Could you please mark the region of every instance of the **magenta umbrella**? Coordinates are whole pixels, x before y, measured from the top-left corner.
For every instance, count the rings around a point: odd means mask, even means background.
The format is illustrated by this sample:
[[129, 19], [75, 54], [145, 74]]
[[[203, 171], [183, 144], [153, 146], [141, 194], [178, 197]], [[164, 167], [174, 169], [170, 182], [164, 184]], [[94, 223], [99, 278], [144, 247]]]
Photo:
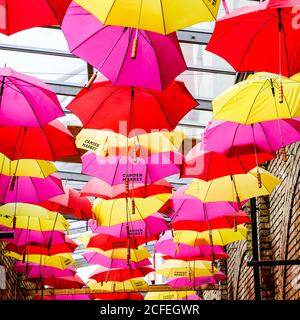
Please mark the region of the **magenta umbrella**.
[[151, 184], [165, 177], [166, 177], [180, 173], [180, 166], [183, 161], [183, 156], [177, 152], [167, 152], [150, 155], [144, 158], [142, 157], [137, 157], [135, 163], [133, 158], [119, 155], [119, 156], [102, 157], [92, 152], [88, 152], [81, 157], [82, 161], [82, 173], [96, 177], [106, 182], [111, 185], [125, 184], [126, 177], [128, 177], [129, 182]]
[[50, 175], [46, 178], [17, 177], [4, 176], [3, 173], [0, 177], [0, 203], [11, 203], [20, 202], [25, 203], [38, 204], [47, 200], [51, 198], [64, 193], [63, 187], [60, 179], [54, 175]]
[[[154, 236], [158, 235], [162, 232], [169, 229], [166, 221], [161, 215], [156, 213], [150, 216], [143, 220], [131, 221], [129, 223], [129, 235], [134, 237], [135, 236]], [[103, 226], [97, 226], [97, 225], [95, 220], [89, 220], [89, 226], [93, 233], [106, 234], [114, 236], [120, 238], [127, 238], [128, 236], [127, 227], [127, 223], [123, 223], [115, 225], [109, 227]]]
[[247, 125], [226, 121], [212, 121], [203, 134], [205, 149], [221, 153], [229, 157], [234, 157], [247, 154], [269, 153], [274, 154], [277, 150], [295, 142], [300, 141], [300, 118], [287, 119], [273, 120]]
[[67, 12], [62, 25], [62, 29], [66, 37], [71, 52], [88, 62], [109, 79], [115, 85], [123, 85], [138, 86], [155, 90], [162, 91], [181, 73], [187, 69], [177, 38], [176, 33], [165, 36], [157, 33], [139, 30], [139, 43], [135, 59], [131, 58], [132, 49], [136, 31], [137, 30], [125, 27], [111, 26], [104, 25], [94, 16], [73, 2]]
[[83, 254], [84, 259], [90, 264], [93, 264], [100, 265], [107, 268], [116, 269], [128, 268], [129, 267], [133, 269], [139, 269], [139, 268], [151, 265], [151, 263], [149, 259], [144, 259], [140, 261], [136, 262], [130, 261], [128, 265], [128, 263], [127, 259], [113, 259], [105, 256], [99, 253], [90, 251], [92, 252], [87, 252]]
[[183, 277], [167, 279], [169, 280], [165, 284], [168, 285], [173, 288], [188, 287], [196, 287], [201, 286], [207, 284], [214, 284], [227, 278], [225, 274], [219, 271], [212, 276], [207, 276], [192, 278]]
[[173, 238], [171, 232], [166, 232], [156, 243], [154, 248], [156, 253], [160, 253], [166, 255], [171, 258], [176, 259], [184, 260], [188, 261], [196, 258], [200, 260], [211, 260], [212, 254], [213, 252], [214, 259], [224, 259], [229, 257], [225, 252], [222, 246], [190, 246], [185, 244], [173, 242]]
[[17, 126], [38, 127], [42, 127], [49, 122], [59, 117], [64, 116], [64, 113], [57, 98], [55, 93], [43, 82], [33, 77], [19, 73], [9, 68], [0, 68], [0, 126]]

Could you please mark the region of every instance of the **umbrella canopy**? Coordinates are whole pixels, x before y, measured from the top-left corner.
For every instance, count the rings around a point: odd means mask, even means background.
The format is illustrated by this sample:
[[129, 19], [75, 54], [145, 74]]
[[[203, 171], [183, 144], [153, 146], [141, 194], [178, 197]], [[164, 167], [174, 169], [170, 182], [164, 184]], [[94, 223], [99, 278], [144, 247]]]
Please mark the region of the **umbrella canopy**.
[[88, 152], [81, 157], [82, 161], [82, 173], [96, 177], [111, 185], [125, 184], [126, 177], [131, 182], [135, 182], [147, 184], [152, 184], [165, 177], [166, 177], [180, 173], [180, 167], [183, 161], [183, 156], [179, 153], [169, 152], [154, 154], [144, 157], [133, 158], [125, 156], [111, 156], [106, 158], [99, 156], [92, 152]]
[[69, 7], [62, 25], [62, 29], [66, 37], [71, 52], [89, 63], [96, 68], [116, 85], [125, 85], [138, 86], [155, 90], [162, 91], [180, 74], [187, 69], [177, 38], [175, 33], [165, 36], [156, 33], [139, 30], [139, 43], [138, 52], [135, 59], [131, 59], [131, 50], [137, 30], [125, 27], [109, 26], [105, 26], [93, 15], [73, 2]]
[[[126, 199], [122, 198], [120, 199], [106, 200], [96, 199], [93, 206], [93, 210], [96, 216], [97, 220], [97, 224], [103, 226], [111, 226], [129, 221], [133, 221], [142, 220], [150, 216], [159, 211], [166, 201], [170, 198], [171, 194], [167, 193], [168, 194], [162, 194], [149, 197], [146, 198], [128, 199], [128, 209], [126, 203]], [[133, 211], [133, 207], [135, 210]]]
[[281, 71], [284, 76], [291, 76], [300, 71], [300, 63], [297, 57], [300, 53], [300, 29], [294, 26], [293, 19], [296, 17], [297, 11], [293, 9], [300, 4], [299, 0], [291, 0], [287, 1], [277, 0], [267, 0], [256, 6], [248, 6], [233, 11], [217, 21], [214, 32], [206, 49], [222, 57], [233, 66], [236, 71], [265, 71], [277, 73]]
[[8, 176], [28, 176], [38, 178], [46, 178], [51, 174], [56, 172], [57, 170], [54, 164], [48, 161], [31, 159], [26, 159], [16, 160], [12, 161], [3, 154], [0, 153], [0, 170], [1, 174]]
[[[116, 87], [107, 81], [92, 84], [89, 90], [83, 89], [67, 107], [71, 111], [82, 120], [84, 128], [112, 130], [115, 132], [128, 136], [133, 136], [148, 133], [155, 129], [159, 130], [164, 129], [169, 131], [173, 130], [184, 115], [198, 105], [198, 102], [194, 99], [185, 86], [183, 82], [177, 81], [172, 82], [164, 91], [163, 93], [139, 87], [123, 86]], [[110, 112], [113, 108], [114, 112]]]
[[53, 161], [62, 160], [64, 157], [78, 155], [78, 151], [75, 144], [73, 136], [65, 126], [59, 120], [55, 120], [50, 123], [45, 125], [43, 128], [15, 127], [0, 127], [0, 152], [4, 154], [12, 160], [25, 159], [39, 159]]
[[[112, 199], [125, 198], [126, 196], [123, 183], [118, 185], [112, 186], [107, 183], [99, 178], [93, 177], [89, 181], [86, 185], [84, 185], [80, 192], [81, 196], [91, 196], [99, 198], [106, 200]], [[157, 181], [153, 184], [149, 184], [139, 183], [129, 184], [129, 195], [134, 196], [134, 198], [145, 198], [159, 194], [172, 193], [173, 186], [169, 182], [163, 179]]]
[[51, 198], [55, 196], [63, 193], [63, 189], [62, 185], [61, 180], [54, 175], [50, 175], [46, 178], [35, 178], [20, 176], [22, 177], [12, 177], [1, 174], [0, 177], [0, 203], [9, 203], [22, 202], [27, 203], [38, 204]]
[[103, 283], [98, 283], [93, 280], [88, 283], [87, 285], [93, 290], [101, 290], [109, 292], [115, 292], [122, 291], [120, 292], [128, 291], [132, 291], [147, 290], [148, 286], [147, 282], [142, 278], [137, 278], [133, 279], [127, 280], [123, 282], [118, 282], [110, 281]]
[[63, 111], [55, 94], [46, 84], [36, 78], [17, 72], [9, 68], [0, 68], [0, 81], [1, 85], [0, 94], [1, 98], [0, 119], [0, 126], [18, 126], [41, 127], [48, 123], [48, 122], [64, 115]]
[[92, 2], [87, 0], [76, 0], [74, 1], [97, 17], [99, 20], [108, 25], [119, 25], [127, 27], [139, 28], [165, 34], [205, 21], [212, 21], [216, 19], [220, 2], [219, 0], [214, 2], [191, 0], [187, 3], [182, 0], [176, 0], [172, 1], [172, 5], [169, 1], [165, 0], [155, 3], [147, 1], [134, 0], [129, 3], [118, 0], [109, 2], [102, 0], [96, 2]]
[[[267, 161], [274, 159], [274, 155], [269, 153], [260, 153], [256, 156], [251, 154], [245, 155], [239, 155], [229, 158], [223, 154], [212, 151], [205, 150], [202, 143], [196, 145], [186, 156], [181, 174], [181, 178], [195, 178], [207, 181], [215, 179], [220, 177], [237, 174], [244, 174], [246, 173], [258, 165]], [[224, 138], [222, 141], [222, 145], [224, 145]]]
[[[261, 122], [250, 125], [245, 125], [228, 121], [212, 121], [204, 133], [204, 139], [205, 149], [221, 153], [229, 157], [233, 157], [252, 154], [254, 159], [256, 155], [259, 163], [262, 159], [262, 154], [266, 153], [273, 154], [282, 147], [300, 141], [300, 118], [293, 119], [285, 119]], [[222, 137], [222, 143], [219, 141], [220, 137]], [[224, 130], [226, 131], [226, 135], [224, 135]]]
[[64, 188], [64, 194], [59, 195], [52, 198], [40, 204], [43, 207], [51, 211], [59, 212], [59, 213], [67, 215], [71, 215], [77, 217], [81, 219], [89, 219], [93, 217], [92, 210], [92, 206], [90, 202], [86, 197], [82, 197], [80, 193], [74, 189], [70, 188]]
[[36, 1], [32, 0], [27, 0], [25, 1], [10, 1], [8, 6], [8, 1], [2, 1], [1, 4], [2, 13], [1, 17], [0, 32], [6, 35], [10, 35], [17, 32], [34, 27], [42, 26], [57, 25], [61, 23], [71, 0], [40, 0], [38, 6], [39, 6], [37, 11], [36, 5]]
[[[46, 285], [52, 288], [59, 289], [70, 289], [81, 288], [85, 286], [85, 284], [81, 278], [77, 275], [72, 275], [74, 276], [56, 277], [50, 278], [43, 278], [41, 282], [44, 285]], [[36, 282], [39, 281], [39, 278], [33, 278], [31, 277], [27, 279], [32, 282]]]
[[[262, 168], [254, 168], [249, 173], [223, 177], [206, 182], [206, 181], [195, 179], [193, 181], [186, 191], [186, 194], [192, 195], [204, 202], [221, 201], [242, 201], [254, 197], [272, 194], [273, 189], [282, 181]], [[261, 187], [259, 187], [257, 183], [258, 173], [259, 171], [261, 182]]]
[[236, 230], [234, 229], [217, 229], [209, 231], [200, 232], [192, 231], [174, 231], [174, 241], [192, 246], [208, 246], [212, 244], [219, 246], [223, 246], [233, 242], [241, 240], [245, 240], [247, 236], [248, 230], [243, 226], [238, 225]]
[[186, 297], [191, 295], [195, 295], [197, 293], [194, 291], [174, 291], [170, 292], [150, 292], [146, 294], [144, 300], [185, 300]]
[[105, 300], [142, 300], [144, 299], [142, 294], [140, 293], [102, 293], [100, 294], [92, 294], [92, 295], [94, 299]]

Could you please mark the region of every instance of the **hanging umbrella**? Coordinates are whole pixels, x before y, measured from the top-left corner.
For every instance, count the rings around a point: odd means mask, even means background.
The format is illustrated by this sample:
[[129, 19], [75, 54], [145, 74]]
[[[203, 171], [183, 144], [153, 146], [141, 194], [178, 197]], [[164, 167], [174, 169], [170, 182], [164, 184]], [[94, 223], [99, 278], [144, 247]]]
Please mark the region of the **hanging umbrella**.
[[139, 0], [134, 0], [129, 3], [118, 0], [109, 3], [103, 0], [93, 2], [86, 0], [75, 0], [75, 2], [96, 16], [99, 20], [108, 25], [117, 25], [136, 28], [135, 27], [160, 33], [167, 34], [180, 29], [205, 21], [211, 21], [215, 20], [218, 12], [220, 1], [211, 2], [195, 0], [191, 0], [188, 2], [181, 0], [176, 0], [171, 3], [166, 0], [161, 1], [156, 3], [142, 2]]
[[245, 227], [239, 225], [236, 230], [234, 229], [217, 229], [209, 231], [200, 232], [192, 231], [174, 231], [174, 241], [180, 243], [186, 244], [192, 246], [208, 246], [212, 244], [219, 246], [223, 246], [233, 242], [246, 239], [248, 231]]
[[64, 193], [60, 195], [54, 197], [40, 204], [43, 207], [51, 211], [58, 212], [62, 214], [74, 216], [80, 219], [89, 219], [93, 218], [92, 210], [92, 206], [90, 202], [86, 197], [82, 197], [80, 193], [74, 189], [64, 187]]
[[207, 276], [192, 278], [186, 277], [172, 278], [167, 281], [166, 284], [173, 288], [188, 287], [196, 287], [201, 286], [207, 284], [214, 284], [219, 282], [227, 278], [225, 274], [219, 271], [215, 273], [215, 274], [211, 276]]
[[63, 111], [55, 94], [46, 84], [35, 78], [15, 71], [9, 68], [0, 68], [0, 106], [0, 126], [17, 126], [42, 127], [50, 121], [55, 119], [64, 115]]
[[297, 12], [294, 8], [300, 5], [299, 0], [291, 0], [287, 1], [277, 0], [267, 0], [256, 6], [248, 6], [237, 9], [233, 11], [217, 21], [214, 32], [206, 49], [222, 57], [233, 66], [236, 71], [266, 71], [276, 73], [280, 73], [285, 76], [291, 76], [300, 71], [300, 63], [297, 57], [300, 53], [299, 41], [300, 37], [300, 29], [294, 26], [293, 20], [296, 16]]
[[142, 300], [144, 299], [142, 294], [140, 293], [102, 293], [100, 294], [92, 294], [92, 295], [94, 299], [103, 300]]
[[[84, 185], [80, 192], [81, 196], [91, 196], [99, 198], [106, 200], [124, 198], [127, 196], [124, 190], [124, 184], [112, 186], [107, 183], [99, 178], [93, 177], [89, 181], [86, 185]], [[173, 186], [169, 182], [164, 179], [161, 179], [152, 184], [139, 183], [129, 184], [129, 194], [134, 196], [134, 198], [145, 198], [159, 194], [172, 193]]]
[[143, 134], [130, 138], [112, 131], [89, 129], [82, 129], [76, 137], [76, 144], [78, 148], [89, 151], [92, 151], [98, 155], [104, 156], [117, 155], [128, 155], [132, 156], [134, 152], [138, 156], [142, 154], [145, 155], [159, 153], [163, 152], [178, 151], [183, 141], [184, 137], [183, 132], [177, 131], [172, 131], [172, 132], [164, 130]]
[[150, 155], [150, 156], [134, 158], [125, 156], [111, 156], [106, 158], [99, 156], [92, 152], [88, 152], [81, 157], [82, 161], [82, 173], [96, 177], [111, 185], [125, 184], [126, 177], [129, 181], [129, 182], [149, 184], [154, 183], [163, 178], [180, 173], [180, 166], [183, 161], [183, 156], [179, 153], [168, 152]]
[[125, 269], [113, 269], [105, 271], [96, 269], [91, 275], [89, 278], [94, 280], [99, 283], [102, 283], [110, 281], [117, 282], [121, 282], [135, 278], [141, 278], [154, 271], [156, 271], [152, 268], [148, 267], [142, 267], [138, 269], [130, 270], [129, 268]]
[[50, 198], [63, 193], [63, 189], [62, 184], [60, 179], [54, 175], [50, 175], [46, 178], [39, 178], [23, 177], [25, 176], [18, 177], [14, 176], [12, 177], [1, 174], [0, 177], [0, 203], [7, 203], [22, 202], [27, 203], [38, 204], [49, 199]]
[[146, 281], [142, 278], [136, 278], [134, 279], [127, 280], [123, 282], [117, 282], [111, 281], [103, 283], [98, 283], [93, 280], [88, 283], [87, 285], [93, 290], [100, 290], [110, 292], [115, 292], [122, 291], [120, 292], [133, 291], [148, 290], [148, 285]]
[[196, 300], [199, 301], [204, 299], [202, 298], [196, 293], [192, 294], [189, 294], [182, 298], [177, 299], [180, 300], [192, 300], [194, 301]]
[[93, 206], [93, 210], [96, 216], [97, 220], [97, 224], [103, 226], [111, 226], [122, 223], [135, 221], [142, 220], [150, 216], [159, 211], [166, 201], [170, 198], [171, 194], [161, 194], [153, 196], [146, 198], [128, 199], [127, 202], [125, 198], [109, 200], [96, 199]]
[[213, 249], [213, 254], [215, 260], [228, 258], [228, 255], [224, 251], [223, 247], [219, 246], [214, 246], [211, 249], [211, 246], [192, 246], [180, 243], [174, 242], [171, 232], [166, 232], [156, 243], [154, 247], [156, 253], [160, 253], [168, 256], [167, 259], [173, 259], [186, 260], [186, 261], [199, 259], [204, 260], [210, 260], [212, 257], [212, 249]]
[[41, 128], [19, 127], [0, 127], [0, 152], [4, 154], [12, 160], [25, 159], [39, 159], [53, 161], [62, 160], [64, 157], [78, 155], [78, 151], [75, 144], [73, 136], [61, 122], [57, 120], [55, 120]]
[[[233, 157], [252, 154], [255, 159], [257, 156], [257, 162], [259, 163], [261, 159], [261, 153], [266, 153], [275, 154], [276, 151], [280, 149], [286, 159], [285, 146], [300, 141], [300, 118], [293, 119], [285, 119], [261, 122], [250, 125], [245, 125], [228, 121], [213, 121], [204, 132], [204, 139], [205, 149], [221, 153], [229, 157]], [[218, 139], [222, 136], [222, 144]], [[226, 135], [224, 135], [224, 130], [226, 131]]]
[[36, 5], [37, 5], [36, 1], [32, 0], [27, 0], [25, 1], [5, 1], [1, 3], [1, 17], [0, 32], [6, 35], [10, 35], [17, 32], [34, 27], [42, 26], [57, 25], [61, 23], [71, 0], [43, 0], [39, 1], [38, 6], [38, 11]]
[[52, 288], [59, 289], [74, 289], [79, 288], [79, 289], [85, 286], [86, 285], [81, 278], [77, 275], [71, 275], [73, 276], [58, 277], [48, 278], [44, 278], [43, 277], [41, 281], [38, 281], [41, 279], [37, 278], [33, 278], [31, 277], [27, 279], [28, 281], [41, 283], [42, 285], [46, 285]]
[[46, 178], [51, 174], [56, 172], [57, 170], [54, 164], [48, 161], [32, 159], [26, 159], [16, 160], [12, 161], [3, 154], [0, 153], [0, 170], [1, 174], [8, 176], [28, 176], [38, 178]]
[[[238, 202], [254, 197], [272, 194], [273, 189], [282, 181], [262, 168], [254, 168], [249, 173], [223, 177], [206, 182], [202, 180], [194, 179], [192, 183], [185, 192], [188, 194], [197, 197], [203, 202], [222, 201], [236, 201]], [[261, 187], [257, 186], [258, 171], [260, 175]]]
[[181, 73], [187, 69], [177, 38], [175, 33], [165, 36], [156, 33], [139, 30], [139, 45], [138, 52], [134, 60], [131, 57], [131, 50], [137, 30], [125, 27], [111, 26], [105, 26], [94, 16], [73, 2], [67, 12], [62, 27], [64, 33], [68, 42], [69, 46], [71, 52], [89, 63], [96, 68], [116, 85], [127, 85], [138, 86], [155, 90], [162, 91]]
[[[184, 115], [199, 104], [188, 91], [183, 82], [177, 81], [172, 82], [164, 91], [163, 93], [138, 87], [122, 86], [116, 87], [107, 81], [92, 84], [89, 90], [83, 89], [67, 107], [71, 111], [82, 120], [84, 128], [101, 129], [110, 130], [130, 137], [139, 134], [143, 134], [162, 129], [171, 131], [176, 127], [178, 123]], [[114, 110], [113, 114], [110, 110]]]
[[[274, 159], [274, 155], [269, 153], [260, 153], [256, 156], [251, 154], [245, 155], [239, 155], [229, 158], [223, 154], [212, 151], [205, 150], [202, 143], [197, 145], [186, 155], [181, 174], [181, 178], [195, 178], [207, 181], [215, 179], [220, 177], [237, 174], [244, 174], [246, 173], [258, 165], [270, 160]], [[222, 145], [224, 145], [224, 140], [222, 140]]]
[[149, 292], [145, 295], [144, 300], [184, 300], [185, 297], [196, 294], [196, 292], [194, 291], [173, 291], [171, 292]]

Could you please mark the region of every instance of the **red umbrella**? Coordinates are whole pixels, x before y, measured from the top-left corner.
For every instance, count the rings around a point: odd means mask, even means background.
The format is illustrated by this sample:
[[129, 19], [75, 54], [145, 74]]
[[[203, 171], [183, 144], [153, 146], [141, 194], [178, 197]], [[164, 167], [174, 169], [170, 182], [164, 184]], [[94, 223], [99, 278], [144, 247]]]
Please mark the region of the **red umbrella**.
[[62, 214], [75, 216], [81, 219], [85, 219], [86, 220], [94, 218], [92, 210], [92, 206], [89, 200], [85, 197], [81, 197], [79, 192], [73, 189], [69, 188], [64, 188], [64, 194], [54, 197], [40, 204], [43, 207], [51, 211], [58, 212]]
[[[94, 177], [81, 189], [81, 196], [91, 196], [104, 199], [106, 200], [110, 199], [125, 198], [126, 194], [124, 190], [124, 184], [112, 186], [108, 184], [104, 181], [100, 179]], [[134, 195], [134, 198], [146, 198], [155, 195], [159, 194], [172, 193], [173, 186], [166, 180], [162, 179], [150, 185], [141, 183], [129, 184], [129, 190], [130, 194]]]
[[[81, 288], [86, 285], [82, 280], [81, 278], [76, 275], [72, 276], [62, 277], [44, 278], [42, 279], [41, 284], [49, 286], [56, 289], [70, 289]], [[32, 282], [40, 282], [40, 278], [29, 278], [28, 280]]]
[[92, 295], [94, 299], [107, 300], [144, 300], [143, 295], [140, 293], [105, 293], [101, 294], [92, 294]]
[[0, 32], [8, 35], [27, 29], [34, 27], [42, 26], [57, 25], [61, 23], [71, 0], [38, 0], [38, 4], [36, 0], [13, 1], [9, 0], [10, 1], [1, 1], [1, 13]]
[[267, 0], [256, 6], [250, 6], [241, 8], [234, 11], [217, 21], [214, 32], [206, 49], [222, 57], [234, 67], [236, 71], [262, 71], [276, 73], [289, 77], [300, 71], [300, 62], [299, 58], [300, 52], [300, 30], [297, 26], [297, 10], [293, 9], [300, 4], [300, 0]]
[[60, 160], [67, 156], [73, 156], [79, 154], [72, 135], [66, 127], [58, 120], [55, 120], [41, 128], [25, 127], [0, 127], [0, 152], [4, 154], [12, 160], [23, 159], [36, 159], [54, 161]]
[[149, 132], [154, 129], [163, 130], [161, 129], [173, 130], [184, 115], [198, 105], [197, 102], [188, 91], [183, 82], [175, 81], [168, 86], [163, 93], [138, 87], [122, 86], [113, 86], [109, 81], [94, 83], [88, 90], [83, 89], [69, 105], [68, 109], [78, 116], [82, 122], [85, 128], [102, 129], [109, 129], [121, 134], [129, 136]]
[[124, 269], [115, 269], [104, 271], [100, 271], [100, 273], [97, 269], [89, 278], [95, 280], [99, 283], [103, 283], [108, 281], [121, 282], [131, 279], [136, 278], [143, 277], [152, 272], [156, 270], [150, 267], [141, 267], [138, 269], [132, 269], [128, 268]]

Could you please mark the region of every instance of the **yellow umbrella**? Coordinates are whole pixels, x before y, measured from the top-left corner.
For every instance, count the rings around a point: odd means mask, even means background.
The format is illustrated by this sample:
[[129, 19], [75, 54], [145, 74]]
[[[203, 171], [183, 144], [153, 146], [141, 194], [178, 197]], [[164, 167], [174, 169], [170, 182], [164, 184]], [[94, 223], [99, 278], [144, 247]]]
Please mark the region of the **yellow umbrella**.
[[126, 155], [127, 149], [129, 155], [133, 154], [134, 149], [141, 147], [149, 151], [149, 154], [172, 151], [178, 151], [184, 138], [184, 133], [177, 131], [171, 132], [165, 131], [139, 135], [135, 137], [129, 138], [123, 135], [115, 133], [111, 131], [88, 129], [82, 129], [76, 138], [76, 144], [78, 148], [90, 151], [102, 156], [106, 156], [120, 154]]
[[[210, 181], [206, 181], [195, 179], [193, 181], [186, 191], [186, 194], [192, 195], [204, 202], [225, 201], [236, 201], [238, 202], [249, 199], [253, 197], [261, 196], [270, 194], [273, 190], [281, 181], [281, 180], [271, 174], [267, 171], [261, 168], [254, 168], [246, 174], [240, 174], [231, 176], [227, 176], [216, 179]], [[261, 181], [261, 188], [257, 185], [258, 172], [259, 172]]]
[[181, 277], [193, 277], [210, 276], [219, 270], [215, 269], [212, 273], [211, 266], [211, 261], [203, 261], [199, 260], [193, 261], [186, 261], [176, 260], [170, 259], [172, 260], [168, 260], [161, 265], [161, 267], [156, 270], [156, 273], [164, 276], [168, 278]]
[[41, 178], [45, 178], [51, 174], [57, 171], [56, 167], [52, 162], [43, 160], [27, 159], [14, 160], [14, 162], [4, 155], [5, 154], [0, 153], [0, 170], [1, 174], [8, 176], [27, 176]]
[[84, 0], [75, 0], [75, 2], [93, 14], [103, 23], [109, 25], [115, 25], [142, 29], [157, 32], [163, 34], [168, 34], [175, 31], [192, 25], [198, 23], [206, 21], [212, 21], [216, 19], [219, 7], [220, 0], [213, 1], [207, 0], [191, 0], [187, 1], [183, 0], [162, 0], [158, 1], [148, 0], [100, 0], [96, 1]]
[[182, 299], [190, 295], [192, 295], [196, 294], [196, 291], [172, 291], [168, 292], [150, 292], [145, 295], [144, 300], [175, 300]]
[[89, 282], [88, 283], [87, 285], [93, 290], [101, 290], [109, 292], [114, 292], [135, 291], [137, 292], [143, 290], [147, 290], [148, 286], [148, 283], [142, 278], [136, 278], [128, 280], [127, 280], [123, 282], [118, 282], [110, 281], [102, 283], [98, 283], [93, 280]]
[[[29, 263], [35, 263], [46, 266], [50, 267], [54, 267], [63, 270], [72, 265], [75, 264], [75, 261], [70, 254], [58, 254], [50, 256], [41, 255], [37, 255], [33, 254], [34, 255], [27, 255], [26, 258], [26, 262]], [[21, 261], [23, 260], [23, 255], [21, 255], [17, 253], [11, 251], [4, 254], [7, 256], [9, 256]]]
[[199, 232], [187, 230], [181, 231], [174, 231], [174, 241], [176, 242], [185, 244], [193, 246], [197, 246], [218, 245], [223, 246], [233, 242], [246, 239], [248, 231], [246, 227], [239, 225], [235, 228], [231, 229], [220, 229], [208, 230], [203, 232]]
[[171, 194], [160, 194], [145, 198], [128, 199], [128, 206], [126, 203], [126, 199], [124, 198], [109, 200], [96, 199], [93, 205], [93, 211], [95, 214], [98, 225], [105, 226], [110, 226], [123, 223], [127, 221], [136, 221], [144, 219], [153, 214], [159, 211], [159, 210], [171, 196]]
[[280, 80], [280, 76], [275, 74], [265, 73], [258, 73], [248, 77], [247, 80], [237, 83], [222, 94], [213, 101], [213, 118], [215, 119], [232, 121], [244, 124], [250, 124], [270, 120], [286, 118], [292, 118], [300, 116], [300, 106], [299, 102], [300, 96], [300, 85], [299, 76], [290, 78], [282, 78], [283, 90], [281, 99]]

